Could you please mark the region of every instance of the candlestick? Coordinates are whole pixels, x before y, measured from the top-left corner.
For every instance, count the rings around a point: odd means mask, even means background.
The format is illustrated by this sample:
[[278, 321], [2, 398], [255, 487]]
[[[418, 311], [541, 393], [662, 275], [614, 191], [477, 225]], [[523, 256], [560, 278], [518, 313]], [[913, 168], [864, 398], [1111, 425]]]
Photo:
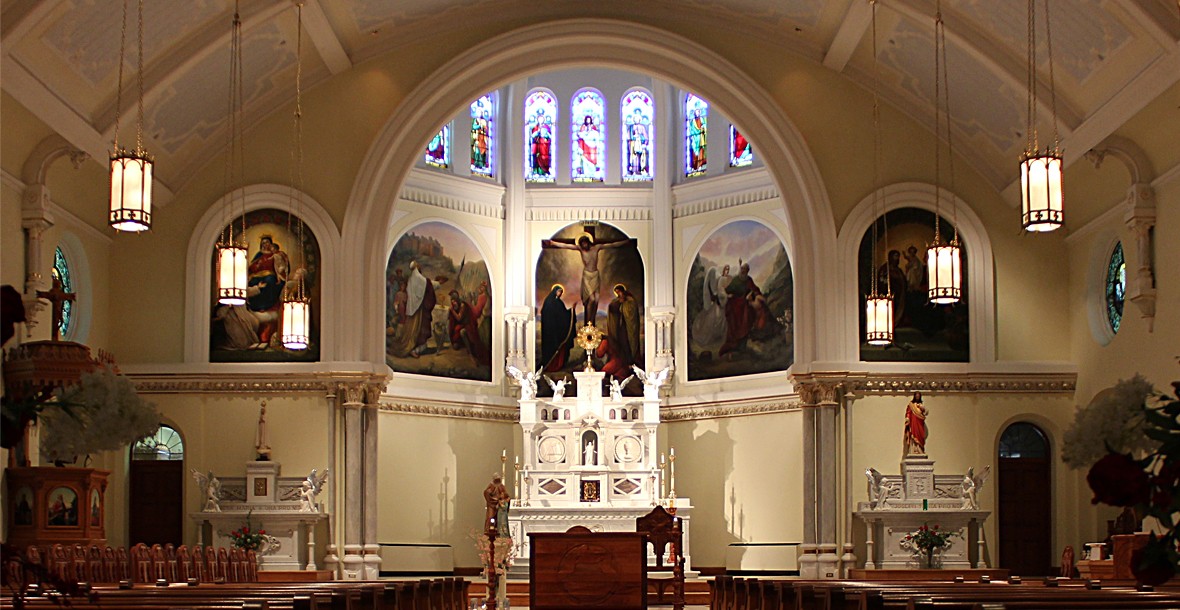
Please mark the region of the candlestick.
[[670, 497], [674, 500], [676, 496], [675, 487], [675, 455], [674, 448], [671, 448], [669, 457], [670, 471]]
[[506, 453], [506, 449], [503, 449], [501, 457], [501, 481], [503, 481], [505, 477], [506, 465], [506, 459], [507, 461]]

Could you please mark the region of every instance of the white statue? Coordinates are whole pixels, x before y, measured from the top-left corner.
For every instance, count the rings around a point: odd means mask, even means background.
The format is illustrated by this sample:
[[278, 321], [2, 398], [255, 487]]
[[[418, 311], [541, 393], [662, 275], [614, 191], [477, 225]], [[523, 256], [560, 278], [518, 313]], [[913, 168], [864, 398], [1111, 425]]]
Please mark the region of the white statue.
[[584, 465], [596, 465], [595, 454], [595, 444], [592, 438], [586, 442], [584, 449]]
[[221, 512], [220, 503], [221, 483], [210, 470], [207, 474], [203, 474], [192, 467], [191, 472], [194, 479], [197, 483], [205, 500], [203, 508], [203, 512]]
[[875, 510], [883, 503], [884, 499], [881, 494], [884, 481], [884, 476], [874, 468], [870, 468], [865, 471], [868, 482], [868, 493], [870, 508]]
[[632, 365], [632, 369], [644, 385], [644, 395], [645, 399], [659, 399], [659, 388], [666, 382], [671, 371], [670, 366], [653, 373], [647, 373], [636, 365]]
[[531, 400], [535, 398], [537, 393], [537, 380], [540, 375], [540, 369], [535, 372], [526, 372], [510, 364], [506, 368], [506, 372], [516, 381], [520, 388], [521, 396], [521, 400]]
[[302, 487], [300, 491], [301, 511], [306, 512], [318, 512], [319, 508], [315, 499], [321, 491], [328, 476], [329, 470], [325, 468], [322, 474], [317, 474], [317, 470], [313, 469], [307, 478], [302, 483]]
[[268, 425], [266, 419], [266, 401], [262, 401], [261, 406], [256, 435], [256, 447], [257, 459], [261, 461], [265, 461], [270, 459], [271, 448], [269, 445]]
[[633, 374], [621, 382], [616, 378], [612, 377], [610, 380], [610, 397], [612, 401], [620, 402], [623, 400], [622, 395], [623, 390], [636, 376]]
[[961, 496], [963, 500], [962, 509], [967, 510], [976, 510], [979, 508], [977, 496], [982, 489], [986, 480], [990, 474], [990, 465], [984, 467], [978, 475], [975, 475], [973, 467], [969, 468], [961, 484]]
[[563, 399], [566, 386], [568, 382], [566, 379], [562, 378], [554, 380], [545, 375], [544, 378], [554, 392], [553, 398], [555, 401], [559, 401]]

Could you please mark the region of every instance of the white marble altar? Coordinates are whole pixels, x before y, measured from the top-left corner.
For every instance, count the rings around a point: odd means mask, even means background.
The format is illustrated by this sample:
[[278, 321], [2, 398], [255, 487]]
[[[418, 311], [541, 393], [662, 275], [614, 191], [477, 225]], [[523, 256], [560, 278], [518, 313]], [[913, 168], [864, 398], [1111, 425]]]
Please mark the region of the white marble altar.
[[318, 570], [315, 558], [315, 528], [320, 521], [327, 518], [327, 514], [319, 510], [309, 511], [302, 510], [301, 491], [305, 477], [281, 477], [281, 464], [270, 461], [253, 461], [246, 464], [247, 477], [221, 477], [221, 492], [220, 511], [207, 510], [190, 513], [189, 517], [197, 524], [200, 544], [233, 547], [233, 540], [229, 533], [246, 525], [248, 517], [252, 530], [266, 530], [266, 543], [259, 551], [259, 570]]
[[519, 400], [523, 455], [520, 469], [516, 474], [515, 496], [508, 516], [512, 538], [521, 542], [511, 575], [528, 575], [528, 534], [536, 532], [563, 532], [576, 524], [603, 532], [634, 531], [636, 518], [648, 514], [657, 503], [673, 509], [683, 520], [686, 573], [691, 571], [690, 519], [691, 505], [689, 498], [675, 498], [674, 489], [661, 499], [663, 477], [657, 449], [657, 430], [660, 419], [658, 394], [639, 397], [603, 396], [604, 373], [596, 371], [575, 371], [578, 393], [576, 397], [563, 396], [550, 399], [530, 397]]
[[991, 511], [978, 510], [974, 495], [982, 486], [982, 480], [976, 478], [969, 490], [964, 483], [965, 475], [935, 475], [934, 461], [923, 456], [909, 456], [902, 461], [902, 475], [884, 475], [871, 468], [867, 473], [870, 502], [860, 502], [855, 515], [866, 523], [866, 569], [902, 569], [919, 567], [917, 559], [911, 551], [901, 546], [906, 537], [923, 525], [959, 533], [939, 554], [942, 568], [988, 568], [982, 526]]

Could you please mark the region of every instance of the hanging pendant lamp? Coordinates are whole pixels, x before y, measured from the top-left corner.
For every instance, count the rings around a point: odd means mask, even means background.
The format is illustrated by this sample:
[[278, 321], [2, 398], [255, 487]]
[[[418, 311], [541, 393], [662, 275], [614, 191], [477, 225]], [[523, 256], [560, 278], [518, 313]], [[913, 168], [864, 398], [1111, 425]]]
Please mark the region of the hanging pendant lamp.
[[[942, 198], [941, 177], [941, 132], [945, 119], [948, 165], [952, 194], [954, 187], [954, 158], [951, 128], [949, 94], [949, 80], [947, 76], [945, 38], [945, 28], [941, 13], [941, 0], [936, 2], [935, 25], [935, 124], [935, 232], [933, 240], [928, 246], [927, 254], [928, 284], [928, 297], [930, 303], [941, 305], [955, 304], [961, 300], [961, 251], [956, 226], [954, 237], [948, 242], [944, 242], [941, 233], [941, 202]], [[951, 209], [954, 214], [955, 206], [952, 201]]]
[[[870, 264], [871, 287], [870, 292], [865, 298], [865, 340], [869, 345], [885, 346], [893, 343], [894, 322], [893, 317], [893, 296], [887, 272], [885, 294], [879, 293], [879, 279], [874, 268], [876, 264]], [[879, 87], [879, 78], [877, 56], [877, 45], [876, 0], [870, 0], [872, 15], [872, 42], [874, 82], [873, 95], [874, 154], [873, 160], [874, 180], [874, 207], [878, 212], [884, 226], [886, 250], [888, 252], [888, 234], [887, 215], [884, 211], [881, 201], [881, 191], [880, 168], [882, 160], [881, 123], [878, 91]], [[872, 225], [872, 257], [877, 253], [877, 220]]]
[[136, 232], [150, 230], [152, 210], [152, 183], [154, 158], [144, 150], [142, 135], [143, 127], [143, 0], [138, 1], [138, 113], [135, 149], [127, 149], [119, 144], [119, 131], [122, 96], [123, 71], [126, 40], [127, 0], [124, 1], [118, 76], [118, 85], [113, 146], [110, 154], [109, 209], [108, 223], [117, 231]]
[[1045, 2], [1045, 24], [1050, 80], [1049, 84], [1054, 136], [1052, 146], [1047, 146], [1042, 150], [1039, 146], [1037, 128], [1037, 105], [1036, 50], [1035, 33], [1036, 29], [1035, 6], [1036, 0], [1028, 0], [1028, 29], [1027, 78], [1028, 98], [1026, 132], [1027, 141], [1025, 150], [1021, 157], [1021, 196], [1022, 208], [1021, 225], [1028, 232], [1049, 232], [1061, 227], [1064, 221], [1062, 181], [1063, 155], [1060, 149], [1057, 122], [1051, 36], [1048, 1]]
[[[231, 52], [229, 94], [229, 107], [226, 160], [226, 182], [230, 200], [227, 206], [228, 224], [217, 245], [218, 279], [218, 302], [225, 305], [244, 305], [246, 301], [247, 279], [247, 250], [244, 242], [246, 226], [244, 193], [237, 186], [243, 174], [243, 145], [240, 131], [242, 127], [242, 69], [241, 46], [241, 19], [235, 2], [231, 39]], [[235, 237], [233, 213], [235, 197], [241, 200], [241, 232]]]
[[[281, 340], [286, 349], [294, 351], [306, 350], [309, 345], [310, 321], [310, 300], [306, 294], [303, 277], [298, 277], [293, 288], [289, 283], [283, 293]], [[302, 2], [297, 7], [296, 84], [296, 99], [294, 115], [293, 160], [294, 167], [292, 172], [296, 178], [292, 187], [292, 198], [288, 212], [288, 230], [290, 230], [291, 218], [290, 208], [294, 208], [297, 213], [301, 211], [302, 185], [302, 132], [301, 123], [302, 117], [301, 94], [302, 65], [301, 61], [302, 29]], [[301, 261], [305, 254], [305, 247], [303, 231], [304, 224], [301, 216], [298, 216], [298, 255]]]

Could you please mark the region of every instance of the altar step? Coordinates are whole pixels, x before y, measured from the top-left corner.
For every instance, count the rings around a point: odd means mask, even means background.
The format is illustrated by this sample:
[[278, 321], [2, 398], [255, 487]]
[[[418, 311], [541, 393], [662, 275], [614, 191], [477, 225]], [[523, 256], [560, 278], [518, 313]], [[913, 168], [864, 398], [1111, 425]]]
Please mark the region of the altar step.
[[[686, 580], [685, 590], [686, 604], [692, 606], [710, 606], [710, 594], [709, 581], [700, 579]], [[512, 608], [526, 607], [530, 605], [529, 586], [528, 581], [510, 580], [507, 584], [507, 590], [510, 603]], [[469, 589], [469, 597], [476, 598], [483, 598], [486, 594], [486, 583], [481, 581], [473, 581]]]

